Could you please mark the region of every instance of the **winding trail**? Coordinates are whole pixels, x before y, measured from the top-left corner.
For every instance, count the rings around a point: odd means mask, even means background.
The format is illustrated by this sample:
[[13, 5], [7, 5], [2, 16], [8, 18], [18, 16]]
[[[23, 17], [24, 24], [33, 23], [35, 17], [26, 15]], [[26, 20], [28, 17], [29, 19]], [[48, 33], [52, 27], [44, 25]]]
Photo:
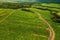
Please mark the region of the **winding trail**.
[[50, 32], [50, 36], [49, 36], [48, 40], [55, 40], [55, 33], [53, 29], [49, 23], [42, 17], [40, 13], [36, 12], [35, 11], [36, 14], [42, 22], [48, 26]]

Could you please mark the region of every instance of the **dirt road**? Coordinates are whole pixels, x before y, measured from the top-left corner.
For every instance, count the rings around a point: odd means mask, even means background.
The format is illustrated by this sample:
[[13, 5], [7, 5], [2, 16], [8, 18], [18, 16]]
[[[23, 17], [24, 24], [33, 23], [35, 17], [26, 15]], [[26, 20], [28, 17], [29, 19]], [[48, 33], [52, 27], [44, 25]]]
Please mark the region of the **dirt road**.
[[50, 32], [50, 36], [49, 36], [48, 40], [54, 40], [55, 38], [55, 33], [53, 29], [49, 23], [42, 17], [40, 13], [36, 12], [36, 14], [42, 22], [48, 26]]

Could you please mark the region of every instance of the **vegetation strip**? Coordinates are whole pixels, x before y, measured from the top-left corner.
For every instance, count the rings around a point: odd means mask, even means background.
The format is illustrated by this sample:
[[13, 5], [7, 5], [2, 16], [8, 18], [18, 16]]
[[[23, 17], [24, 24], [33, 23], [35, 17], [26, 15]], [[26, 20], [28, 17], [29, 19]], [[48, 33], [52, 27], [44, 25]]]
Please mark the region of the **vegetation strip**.
[[55, 38], [55, 33], [53, 29], [49, 23], [45, 20], [43, 19], [40, 13], [36, 12], [37, 16], [38, 14], [39, 19], [41, 19], [41, 21], [47, 25], [49, 29], [50, 33], [50, 35], [48, 39], [49, 40], [54, 40]]
[[32, 34], [35, 36], [40, 36], [46, 38], [48, 37], [44, 35]]
[[60, 9], [60, 8], [56, 7], [47, 6], [39, 5], [43, 7], [53, 8]]

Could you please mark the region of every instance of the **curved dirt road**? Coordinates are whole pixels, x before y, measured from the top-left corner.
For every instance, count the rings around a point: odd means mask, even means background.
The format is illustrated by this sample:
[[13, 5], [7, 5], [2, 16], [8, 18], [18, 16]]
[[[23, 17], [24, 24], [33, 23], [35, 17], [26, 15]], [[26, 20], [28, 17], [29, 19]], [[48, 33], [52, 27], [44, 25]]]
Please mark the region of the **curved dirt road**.
[[50, 32], [50, 36], [49, 36], [48, 40], [54, 40], [55, 38], [55, 33], [53, 29], [49, 23], [42, 17], [40, 13], [36, 12], [35, 11], [36, 14], [42, 22], [48, 26]]

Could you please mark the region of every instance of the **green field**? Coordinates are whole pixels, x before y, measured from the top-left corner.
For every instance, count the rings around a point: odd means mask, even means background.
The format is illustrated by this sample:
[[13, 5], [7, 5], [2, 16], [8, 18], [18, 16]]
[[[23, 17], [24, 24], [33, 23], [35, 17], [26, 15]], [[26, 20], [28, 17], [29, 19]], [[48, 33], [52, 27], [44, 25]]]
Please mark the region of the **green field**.
[[[24, 11], [20, 9], [2, 9], [2, 8], [0, 8], [0, 40], [48, 40], [48, 37], [49, 37], [49, 31], [45, 29], [48, 28], [47, 25], [44, 24], [44, 23], [41, 22], [41, 21], [35, 13], [32, 13], [32, 12], [27, 12], [27, 11]], [[50, 11], [47, 10], [37, 9], [36, 5], [34, 9], [32, 6], [31, 11], [37, 11], [38, 12], [41, 13], [42, 16], [43, 16], [43, 18], [49, 22], [52, 27], [54, 29], [56, 36], [55, 36], [55, 40], [60, 40], [60, 23], [56, 23], [51, 20], [52, 15], [50, 14]], [[56, 10], [56, 11], [60, 11], [60, 9], [57, 9], [57, 8], [60, 8], [59, 6], [60, 4], [51, 4], [49, 5], [49, 4], [45, 4], [44, 3], [40, 5], [43, 5], [43, 6], [50, 6], [50, 7], [54, 7], [54, 8], [50, 8], [48, 7], [48, 9], [50, 9], [50, 10]], [[52, 5], [55, 5], [55, 6], [52, 6]], [[42, 7], [40, 6], [40, 7]], [[43, 7], [44, 8], [44, 7]], [[56, 8], [55, 7], [56, 7]]]

